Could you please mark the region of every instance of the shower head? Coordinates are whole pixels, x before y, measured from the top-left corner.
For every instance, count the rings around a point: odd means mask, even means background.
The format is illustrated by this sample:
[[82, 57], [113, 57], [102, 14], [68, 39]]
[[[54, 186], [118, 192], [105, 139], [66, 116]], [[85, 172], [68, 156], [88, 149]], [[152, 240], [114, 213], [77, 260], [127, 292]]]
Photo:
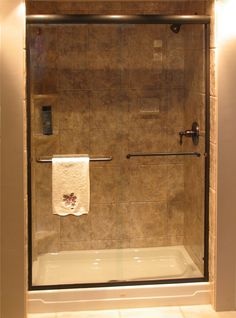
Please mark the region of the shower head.
[[172, 24], [170, 27], [171, 30], [175, 33], [179, 33], [181, 26], [181, 24]]

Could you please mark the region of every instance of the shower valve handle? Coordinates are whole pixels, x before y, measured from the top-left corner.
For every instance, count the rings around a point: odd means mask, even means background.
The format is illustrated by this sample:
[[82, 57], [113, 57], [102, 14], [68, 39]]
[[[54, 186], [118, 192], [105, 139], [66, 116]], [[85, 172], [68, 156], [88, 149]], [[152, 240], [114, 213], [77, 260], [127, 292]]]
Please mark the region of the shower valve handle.
[[184, 135], [186, 137], [191, 137], [194, 145], [197, 145], [199, 142], [199, 126], [197, 122], [194, 122], [192, 125], [192, 129], [190, 130], [181, 131], [179, 132], [180, 140], [180, 145], [184, 144], [183, 143], [183, 139]]
[[181, 146], [183, 142], [183, 138], [184, 136], [187, 137], [191, 137], [196, 133], [191, 130], [187, 130], [179, 132], [180, 140], [180, 144]]

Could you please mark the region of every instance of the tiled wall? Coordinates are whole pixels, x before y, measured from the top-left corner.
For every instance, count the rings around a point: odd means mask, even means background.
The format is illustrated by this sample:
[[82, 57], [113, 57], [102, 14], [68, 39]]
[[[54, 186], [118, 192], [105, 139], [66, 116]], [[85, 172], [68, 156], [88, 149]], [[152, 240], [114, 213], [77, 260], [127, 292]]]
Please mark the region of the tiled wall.
[[[91, 210], [88, 216], [60, 218], [51, 214], [51, 165], [33, 163], [34, 197], [33, 203], [36, 220], [36, 231], [55, 231], [59, 236], [57, 249], [71, 249], [104, 248], [176, 245], [183, 243], [183, 228], [184, 212], [183, 208], [184, 172], [182, 159], [136, 158], [128, 160], [125, 156], [130, 152], [181, 151], [181, 147], [178, 142], [178, 131], [183, 130], [184, 109], [183, 98], [184, 91], [183, 84], [184, 62], [181, 48], [184, 40], [184, 31], [178, 37], [166, 26], [91, 26], [43, 27], [31, 28], [32, 70], [31, 76], [32, 86], [32, 119], [32, 150], [34, 158], [55, 154], [88, 153], [92, 156], [107, 156], [112, 155], [115, 159], [110, 163], [91, 163], [90, 170], [91, 192]], [[53, 107], [53, 124], [54, 134], [50, 136], [42, 135], [42, 127], [40, 112], [41, 106], [49, 104]], [[43, 48], [41, 53], [40, 42]]]
[[[32, 145], [33, 167], [32, 171], [34, 200], [33, 201], [34, 224], [38, 237], [38, 253], [56, 250], [154, 246], [186, 244], [196, 259], [202, 260], [202, 248], [192, 249], [197, 243], [202, 243], [203, 223], [202, 214], [203, 188], [195, 188], [195, 192], [185, 192], [186, 188], [192, 187], [194, 176], [203, 185], [201, 169], [204, 159], [193, 158], [186, 160], [179, 158], [146, 158], [126, 159], [126, 153], [134, 151], [170, 151], [195, 150], [187, 139], [182, 148], [179, 144], [178, 131], [191, 128], [192, 120], [197, 120], [203, 128], [203, 92], [200, 87], [194, 87], [194, 97], [189, 94], [191, 87], [186, 86], [186, 76], [195, 70], [192, 62], [193, 58], [201, 64], [202, 52], [201, 41], [202, 29], [198, 25], [198, 31], [189, 26], [183, 26], [178, 34], [171, 32], [168, 26], [161, 25], [151, 26], [91, 26], [62, 27], [48, 26], [35, 27], [31, 28], [32, 76]], [[35, 158], [54, 153], [88, 153], [95, 156], [112, 155], [115, 159], [110, 163], [91, 163], [91, 210], [89, 215], [61, 218], [51, 215], [51, 167], [47, 164], [35, 164]], [[108, 2], [59, 2], [31, 1], [27, 9], [29, 13], [125, 13], [202, 14], [206, 11], [206, 1]], [[54, 136], [42, 136], [40, 106], [50, 103], [53, 107]], [[198, 202], [197, 206], [189, 208], [185, 202]], [[203, 82], [200, 77], [194, 80], [195, 86]], [[158, 105], [153, 112], [147, 112], [153, 104]], [[191, 169], [193, 163], [197, 170]], [[191, 48], [197, 46], [197, 51]]]

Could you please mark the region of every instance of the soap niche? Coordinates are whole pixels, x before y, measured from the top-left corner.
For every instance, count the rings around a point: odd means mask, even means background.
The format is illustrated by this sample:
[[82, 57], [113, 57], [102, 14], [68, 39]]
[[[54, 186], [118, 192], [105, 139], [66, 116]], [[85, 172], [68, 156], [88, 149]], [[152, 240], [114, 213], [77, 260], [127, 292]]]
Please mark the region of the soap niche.
[[158, 118], [160, 117], [161, 109], [161, 101], [159, 97], [141, 97], [139, 101], [139, 116], [144, 119], [153, 119]]

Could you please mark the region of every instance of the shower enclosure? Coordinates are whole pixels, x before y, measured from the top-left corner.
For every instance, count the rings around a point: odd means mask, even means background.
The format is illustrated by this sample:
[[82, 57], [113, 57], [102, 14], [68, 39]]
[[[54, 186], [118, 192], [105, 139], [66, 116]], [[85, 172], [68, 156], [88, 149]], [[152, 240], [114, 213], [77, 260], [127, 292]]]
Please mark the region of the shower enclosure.
[[[157, 16], [153, 15], [127, 16], [65, 15], [61, 16], [27, 16], [28, 131], [28, 173], [29, 215], [29, 289], [108, 286], [203, 281], [208, 280], [208, 207], [209, 149], [209, 18], [205, 16]], [[52, 155], [62, 155], [88, 154], [90, 159], [90, 209], [88, 214], [79, 216], [60, 216], [52, 214]]]

